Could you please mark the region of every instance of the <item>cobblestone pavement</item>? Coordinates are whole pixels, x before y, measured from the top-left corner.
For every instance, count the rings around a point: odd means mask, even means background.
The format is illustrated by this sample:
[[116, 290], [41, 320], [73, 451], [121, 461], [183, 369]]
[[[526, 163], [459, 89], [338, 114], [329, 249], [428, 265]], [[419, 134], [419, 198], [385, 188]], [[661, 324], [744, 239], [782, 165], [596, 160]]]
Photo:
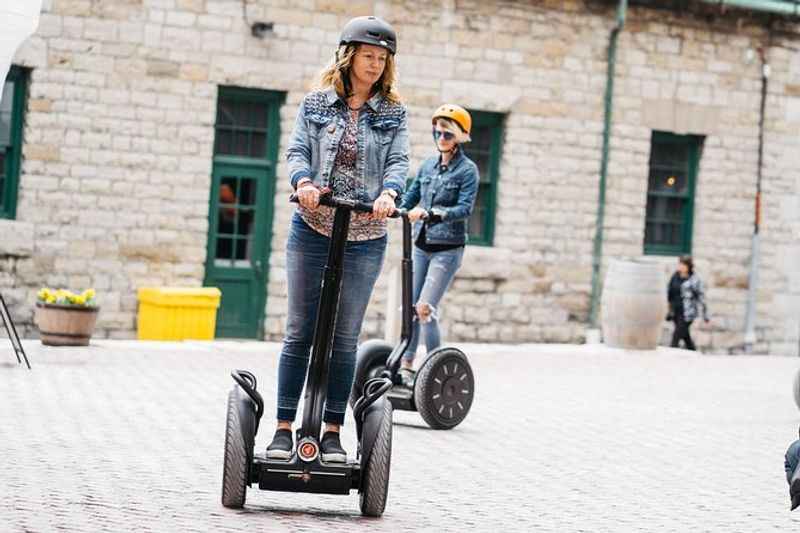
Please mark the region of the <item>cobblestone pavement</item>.
[[[396, 412], [389, 502], [383, 519], [361, 518], [357, 496], [320, 496], [250, 490], [245, 511], [225, 510], [219, 502], [226, 402], [232, 368], [247, 368], [256, 373], [270, 412], [274, 409], [275, 372], [279, 345], [266, 342], [149, 343], [99, 340], [87, 349], [53, 349], [26, 342], [34, 370], [12, 365], [13, 355], [0, 338], [0, 530], [5, 531], [530, 531], [797, 531], [800, 514], [790, 514], [781, 456], [797, 434], [800, 416], [791, 396], [791, 383], [799, 361], [780, 357], [704, 356], [666, 349], [650, 353], [623, 352], [598, 346], [527, 345], [523, 346], [465, 345], [476, 373], [476, 400], [471, 415], [453, 431], [429, 431], [416, 413]], [[273, 429], [267, 418], [256, 445], [263, 448]], [[355, 451], [352, 425], [346, 426], [345, 447]]]

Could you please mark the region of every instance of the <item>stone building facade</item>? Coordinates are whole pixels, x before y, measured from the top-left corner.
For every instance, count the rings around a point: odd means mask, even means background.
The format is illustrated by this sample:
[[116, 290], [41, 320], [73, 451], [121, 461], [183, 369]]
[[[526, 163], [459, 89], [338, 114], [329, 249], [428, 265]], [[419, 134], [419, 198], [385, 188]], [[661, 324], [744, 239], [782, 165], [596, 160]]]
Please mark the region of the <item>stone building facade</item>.
[[[280, 339], [286, 311], [284, 248], [291, 211], [286, 165], [283, 156], [298, 104], [332, 54], [342, 25], [352, 16], [375, 13], [392, 23], [399, 33], [399, 89], [409, 107], [413, 171], [431, 152], [429, 115], [440, 102], [453, 101], [500, 118], [501, 143], [493, 193], [493, 236], [487, 246], [469, 245], [462, 268], [443, 305], [443, 326], [451, 340], [507, 342], [580, 342], [585, 338], [590, 301], [609, 36], [615, 21], [615, 3], [598, 1], [470, 0], [286, 0], [45, 0], [39, 30], [17, 53], [14, 64], [29, 69], [21, 168], [15, 218], [0, 221], [0, 289], [14, 305], [14, 316], [30, 334], [35, 290], [41, 286], [96, 287], [102, 308], [97, 335], [123, 339], [135, 336], [138, 287], [168, 285], [200, 286], [207, 278], [210, 203], [214, 200], [215, 127], [222, 88], [269, 90], [279, 115], [267, 212], [265, 299], [257, 337]], [[643, 255], [653, 131], [702, 138], [694, 191], [691, 251], [707, 286], [715, 329], [698, 333], [701, 348], [736, 352], [742, 347], [756, 190], [762, 65], [759, 48], [770, 67], [764, 130], [761, 244], [755, 350], [762, 353], [798, 354], [800, 319], [800, 25], [742, 9], [724, 11], [697, 1], [682, 12], [632, 4], [618, 42], [602, 260]], [[390, 272], [401, 252], [395, 230], [389, 257], [368, 313], [364, 336], [382, 334]], [[275, 23], [261, 38], [250, 34], [255, 20]], [[651, 256], [665, 266], [665, 283], [676, 257]]]

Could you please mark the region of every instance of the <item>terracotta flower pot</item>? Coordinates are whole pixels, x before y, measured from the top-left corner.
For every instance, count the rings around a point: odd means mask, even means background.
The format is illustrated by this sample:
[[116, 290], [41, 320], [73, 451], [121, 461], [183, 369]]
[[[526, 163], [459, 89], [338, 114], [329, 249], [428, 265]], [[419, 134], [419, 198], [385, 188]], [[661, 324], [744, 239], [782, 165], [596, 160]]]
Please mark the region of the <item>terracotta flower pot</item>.
[[99, 307], [82, 307], [53, 304], [36, 303], [36, 323], [40, 331], [42, 344], [53, 346], [88, 346], [95, 326]]

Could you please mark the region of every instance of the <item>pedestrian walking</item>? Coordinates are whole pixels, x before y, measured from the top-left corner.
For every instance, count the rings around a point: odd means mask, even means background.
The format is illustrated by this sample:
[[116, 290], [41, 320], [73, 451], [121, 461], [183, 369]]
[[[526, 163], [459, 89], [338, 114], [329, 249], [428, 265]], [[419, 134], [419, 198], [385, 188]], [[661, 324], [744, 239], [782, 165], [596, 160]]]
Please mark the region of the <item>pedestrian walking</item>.
[[671, 347], [679, 347], [679, 342], [683, 341], [685, 348], [689, 350], [697, 350], [691, 335], [690, 330], [693, 321], [700, 317], [707, 323], [709, 319], [703, 284], [699, 276], [695, 273], [693, 259], [687, 255], [679, 257], [677, 269], [671, 278], [668, 285], [667, 294], [669, 305], [669, 313], [667, 319], [674, 321], [674, 330], [671, 343]]

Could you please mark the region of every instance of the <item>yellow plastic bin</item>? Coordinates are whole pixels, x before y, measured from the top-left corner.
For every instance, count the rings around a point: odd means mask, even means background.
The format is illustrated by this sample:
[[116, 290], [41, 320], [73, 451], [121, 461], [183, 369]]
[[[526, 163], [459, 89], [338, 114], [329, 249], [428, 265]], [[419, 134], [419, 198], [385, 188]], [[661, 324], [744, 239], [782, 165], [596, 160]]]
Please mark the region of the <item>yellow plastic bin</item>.
[[138, 315], [138, 340], [212, 340], [215, 336], [216, 317], [221, 297], [221, 291], [215, 287], [189, 288], [165, 287], [148, 287], [138, 289], [139, 310]]

